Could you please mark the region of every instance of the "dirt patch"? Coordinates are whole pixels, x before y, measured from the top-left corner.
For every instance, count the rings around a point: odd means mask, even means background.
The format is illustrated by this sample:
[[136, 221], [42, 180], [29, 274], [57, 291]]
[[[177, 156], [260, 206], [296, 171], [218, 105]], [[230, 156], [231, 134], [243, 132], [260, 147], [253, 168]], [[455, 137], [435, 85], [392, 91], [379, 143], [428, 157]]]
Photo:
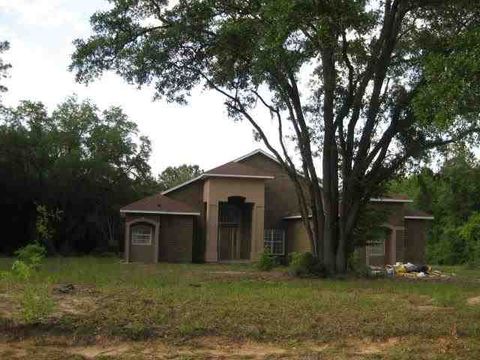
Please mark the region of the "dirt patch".
[[468, 299], [467, 300], [467, 304], [471, 306], [473, 306], [480, 305], [480, 296], [475, 296], [477, 297], [472, 297]]
[[329, 347], [329, 344], [300, 343], [295, 347], [284, 347], [270, 343], [260, 343], [252, 341], [239, 341], [218, 337], [203, 337], [181, 344], [173, 344], [158, 340], [135, 342], [130, 341], [122, 342], [117, 340], [111, 341], [104, 339], [98, 339], [95, 344], [86, 346], [72, 345], [68, 339], [62, 338], [46, 337], [40, 341], [27, 340], [11, 342], [4, 344], [0, 343], [0, 358], [25, 359], [35, 358], [42, 359], [62, 359], [69, 356], [79, 356], [85, 359], [93, 359], [106, 357], [113, 358], [133, 358], [138, 359], [165, 358], [198, 358], [215, 359], [246, 358], [250, 359], [281, 358], [296, 359], [302, 354], [319, 354]]
[[180, 349], [179, 353], [183, 355], [189, 355], [187, 354], [195, 355], [197, 354], [221, 357], [226, 357], [234, 355], [238, 357], [259, 358], [264, 358], [268, 356], [281, 355], [286, 353], [287, 349], [268, 343], [259, 343], [251, 341], [240, 342], [233, 341], [229, 339], [225, 339], [220, 337], [203, 337], [195, 340], [194, 343], [194, 350], [184, 349]]
[[0, 317], [11, 318], [13, 317], [15, 313], [17, 313], [19, 309], [18, 305], [18, 301], [15, 300], [14, 297], [6, 294], [0, 294]]
[[86, 296], [63, 295], [55, 297], [56, 307], [56, 312], [51, 316], [56, 317], [60, 317], [65, 314], [72, 315], [80, 315], [87, 314], [97, 308], [94, 298]]
[[351, 347], [354, 355], [372, 355], [381, 354], [398, 344], [401, 340], [398, 338], [390, 338], [383, 341], [378, 341], [360, 340], [362, 341], [355, 340], [349, 343], [349, 347]]
[[0, 358], [7, 359], [22, 359], [27, 357], [28, 353], [22, 345], [21, 343], [0, 343]]
[[418, 305], [412, 307], [416, 310], [429, 312], [434, 311], [451, 311], [455, 309], [452, 307], [445, 307], [430, 305]]
[[216, 274], [226, 275], [235, 276], [242, 276], [246, 274], [248, 274], [248, 272], [240, 271], [212, 271], [209, 273]]
[[87, 359], [93, 359], [99, 356], [117, 357], [130, 352], [132, 347], [128, 344], [117, 344], [119, 345], [106, 346], [108, 347], [101, 346], [97, 346], [73, 347], [67, 350], [69, 354], [75, 355], [79, 355]]

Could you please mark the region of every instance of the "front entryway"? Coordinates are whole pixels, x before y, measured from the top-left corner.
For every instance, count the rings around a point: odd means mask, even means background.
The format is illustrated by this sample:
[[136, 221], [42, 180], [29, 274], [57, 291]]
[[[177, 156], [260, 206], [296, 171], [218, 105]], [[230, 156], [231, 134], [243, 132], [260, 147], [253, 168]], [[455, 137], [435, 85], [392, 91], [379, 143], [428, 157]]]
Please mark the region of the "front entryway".
[[245, 198], [236, 196], [228, 197], [228, 202], [219, 202], [219, 208], [218, 231], [218, 248], [219, 260], [222, 261], [248, 260], [250, 258], [251, 242], [251, 233], [252, 211], [253, 204], [245, 202]]

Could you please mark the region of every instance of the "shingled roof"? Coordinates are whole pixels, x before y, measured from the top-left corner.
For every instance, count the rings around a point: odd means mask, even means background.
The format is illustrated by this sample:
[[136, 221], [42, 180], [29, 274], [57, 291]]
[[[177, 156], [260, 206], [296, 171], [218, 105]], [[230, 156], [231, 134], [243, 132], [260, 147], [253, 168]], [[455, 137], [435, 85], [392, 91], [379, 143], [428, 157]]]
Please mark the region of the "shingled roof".
[[196, 211], [189, 205], [179, 201], [170, 198], [160, 194], [155, 194], [157, 195], [150, 196], [132, 203], [120, 209], [120, 213], [145, 213], [160, 214], [183, 215], [201, 215]]
[[267, 173], [266, 171], [255, 168], [241, 163], [235, 162], [230, 162], [207, 171], [202, 175], [209, 176], [224, 176], [243, 177], [262, 178], [271, 179], [273, 178], [272, 174]]
[[258, 169], [238, 162], [236, 160], [227, 163], [207, 171], [195, 178], [176, 186], [165, 191], [161, 194], [166, 194], [196, 181], [207, 178], [212, 177], [223, 177], [238, 178], [261, 179], [274, 179], [274, 176], [268, 172], [264, 170]]

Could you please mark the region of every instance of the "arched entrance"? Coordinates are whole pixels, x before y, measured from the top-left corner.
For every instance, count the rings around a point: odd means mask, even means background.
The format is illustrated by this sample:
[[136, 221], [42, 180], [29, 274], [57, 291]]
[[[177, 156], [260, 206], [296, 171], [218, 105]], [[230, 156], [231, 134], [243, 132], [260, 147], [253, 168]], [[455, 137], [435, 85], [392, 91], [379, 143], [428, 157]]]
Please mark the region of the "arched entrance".
[[220, 261], [248, 260], [250, 258], [251, 244], [251, 235], [252, 213], [253, 204], [245, 202], [245, 198], [238, 196], [230, 196], [227, 202], [219, 202], [218, 234], [218, 256]]

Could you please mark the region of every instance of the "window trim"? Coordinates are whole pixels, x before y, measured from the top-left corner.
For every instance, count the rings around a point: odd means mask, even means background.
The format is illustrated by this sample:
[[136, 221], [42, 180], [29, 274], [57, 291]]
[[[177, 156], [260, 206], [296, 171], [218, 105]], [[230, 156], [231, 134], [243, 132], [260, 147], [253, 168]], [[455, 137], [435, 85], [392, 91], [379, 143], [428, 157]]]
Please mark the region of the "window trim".
[[[367, 255], [370, 257], [385, 256], [386, 254], [386, 247], [385, 245], [386, 241], [384, 240], [373, 244], [367, 245]], [[373, 250], [378, 248], [381, 245], [383, 249], [383, 253], [374, 253]]]
[[[284, 256], [285, 254], [286, 242], [285, 240], [286, 238], [284, 229], [280, 229], [276, 228], [278, 229], [264, 229], [264, 250], [269, 250], [271, 255], [278, 256]], [[276, 242], [277, 243], [281, 243], [282, 248], [281, 252], [274, 252]], [[280, 233], [281, 235], [281, 239], [275, 238], [275, 235]]]
[[[131, 241], [131, 245], [140, 246], [150, 246], [152, 245], [153, 235], [153, 230], [152, 226], [148, 225], [140, 224], [136, 224], [138, 225], [133, 225], [131, 228], [131, 238], [130, 236]], [[144, 229], [148, 229], [149, 232], [148, 237], [148, 241], [146, 242], [138, 242], [137, 243], [138, 239], [135, 239], [135, 230], [146, 230]], [[148, 233], [144, 232], [142, 235], [146, 237]]]

